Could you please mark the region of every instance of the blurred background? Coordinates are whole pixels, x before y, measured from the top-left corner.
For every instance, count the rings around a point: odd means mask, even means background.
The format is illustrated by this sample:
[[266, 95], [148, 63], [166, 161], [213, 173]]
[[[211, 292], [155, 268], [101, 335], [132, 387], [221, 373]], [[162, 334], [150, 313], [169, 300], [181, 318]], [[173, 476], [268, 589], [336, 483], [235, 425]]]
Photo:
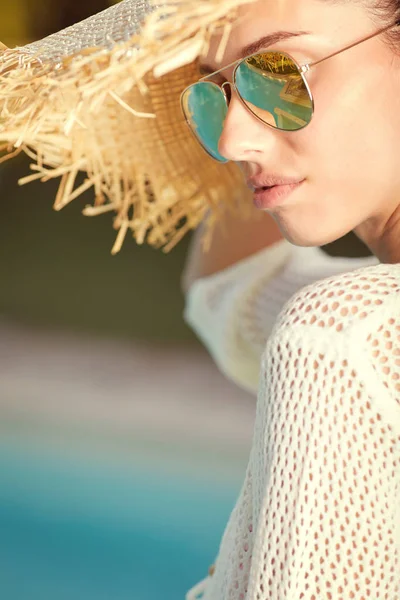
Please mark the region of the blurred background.
[[[0, 598], [6, 600], [182, 600], [187, 589], [203, 578], [218, 549], [219, 541], [242, 482], [251, 440], [255, 399], [225, 380], [182, 319], [184, 301], [180, 289], [180, 278], [189, 241], [189, 236], [169, 254], [136, 245], [129, 236], [117, 257], [109, 255], [115, 237], [110, 214], [90, 219], [81, 216], [82, 207], [90, 202], [90, 194], [57, 213], [51, 209], [58, 182], [19, 187], [16, 180], [29, 172], [29, 160], [23, 157], [0, 166], [0, 564]], [[40, 0], [0, 0], [0, 40], [8, 46], [22, 45], [56, 31], [109, 6], [107, 0]], [[331, 254], [362, 256], [367, 252], [351, 234], [323, 250]]]

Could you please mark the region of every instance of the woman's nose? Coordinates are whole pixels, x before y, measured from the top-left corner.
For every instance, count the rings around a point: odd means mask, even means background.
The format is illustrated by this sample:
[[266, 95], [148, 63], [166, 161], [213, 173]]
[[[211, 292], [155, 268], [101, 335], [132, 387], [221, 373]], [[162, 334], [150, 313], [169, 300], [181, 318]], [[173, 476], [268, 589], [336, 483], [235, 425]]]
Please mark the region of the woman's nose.
[[222, 133], [219, 140], [218, 147], [219, 153], [225, 158], [232, 161], [249, 161], [259, 159], [261, 154], [270, 151], [275, 143], [275, 131], [264, 122], [275, 124], [275, 120], [272, 114], [263, 111], [262, 119], [266, 122], [260, 121], [243, 103], [231, 84], [231, 91], [227, 114], [223, 126]]

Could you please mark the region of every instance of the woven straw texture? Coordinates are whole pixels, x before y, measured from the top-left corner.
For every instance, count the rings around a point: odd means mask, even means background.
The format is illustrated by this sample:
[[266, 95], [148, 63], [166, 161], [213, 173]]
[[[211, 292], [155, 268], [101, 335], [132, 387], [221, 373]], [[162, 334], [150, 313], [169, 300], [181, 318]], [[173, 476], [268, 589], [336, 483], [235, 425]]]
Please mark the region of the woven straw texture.
[[[118, 233], [112, 252], [118, 252], [129, 229], [138, 243], [146, 242], [167, 251], [208, 216], [208, 234], [224, 209], [241, 209], [246, 214], [249, 197], [239, 170], [235, 164], [221, 165], [212, 160], [201, 148], [188, 129], [180, 108], [180, 95], [183, 89], [199, 77], [196, 58], [206, 50], [210, 34], [218, 26], [229, 32], [238, 6], [249, 0], [211, 0], [201, 3], [181, 0], [155, 4], [141, 0], [124, 0], [118, 4], [76, 25], [23, 48], [7, 49], [0, 54], [0, 143], [6, 160], [24, 150], [33, 160], [33, 174], [21, 179], [20, 183], [62, 177], [54, 206], [57, 211], [89, 189], [94, 192], [94, 205], [85, 207], [83, 213], [90, 216], [110, 211], [115, 213], [114, 225]], [[85, 182], [76, 184], [79, 172], [86, 172]]]

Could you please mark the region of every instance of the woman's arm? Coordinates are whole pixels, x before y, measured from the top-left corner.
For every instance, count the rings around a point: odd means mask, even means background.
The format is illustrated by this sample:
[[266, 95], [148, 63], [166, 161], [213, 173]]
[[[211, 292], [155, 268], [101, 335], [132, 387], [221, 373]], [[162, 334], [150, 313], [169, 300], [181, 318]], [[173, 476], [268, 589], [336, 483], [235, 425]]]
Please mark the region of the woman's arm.
[[220, 271], [239, 261], [252, 255], [266, 247], [271, 246], [284, 238], [273, 218], [268, 213], [261, 213], [254, 208], [250, 218], [246, 219], [239, 215], [226, 214], [221, 222], [216, 224], [209, 249], [205, 252], [202, 246], [202, 238], [205, 228], [204, 224], [201, 224], [194, 234], [189, 251], [182, 277], [182, 289], [186, 294], [192, 283], [198, 279]]

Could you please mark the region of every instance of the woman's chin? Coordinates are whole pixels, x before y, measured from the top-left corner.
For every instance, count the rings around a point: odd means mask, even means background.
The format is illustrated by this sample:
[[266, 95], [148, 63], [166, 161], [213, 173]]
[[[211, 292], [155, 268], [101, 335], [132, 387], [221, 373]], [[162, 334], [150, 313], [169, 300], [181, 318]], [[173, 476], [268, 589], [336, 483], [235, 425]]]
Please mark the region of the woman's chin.
[[352, 230], [341, 227], [335, 230], [331, 229], [326, 223], [324, 228], [313, 220], [312, 222], [293, 222], [287, 215], [283, 216], [275, 212], [272, 216], [278, 225], [281, 232], [287, 241], [296, 246], [305, 247], [320, 247], [335, 242], [350, 232]]

